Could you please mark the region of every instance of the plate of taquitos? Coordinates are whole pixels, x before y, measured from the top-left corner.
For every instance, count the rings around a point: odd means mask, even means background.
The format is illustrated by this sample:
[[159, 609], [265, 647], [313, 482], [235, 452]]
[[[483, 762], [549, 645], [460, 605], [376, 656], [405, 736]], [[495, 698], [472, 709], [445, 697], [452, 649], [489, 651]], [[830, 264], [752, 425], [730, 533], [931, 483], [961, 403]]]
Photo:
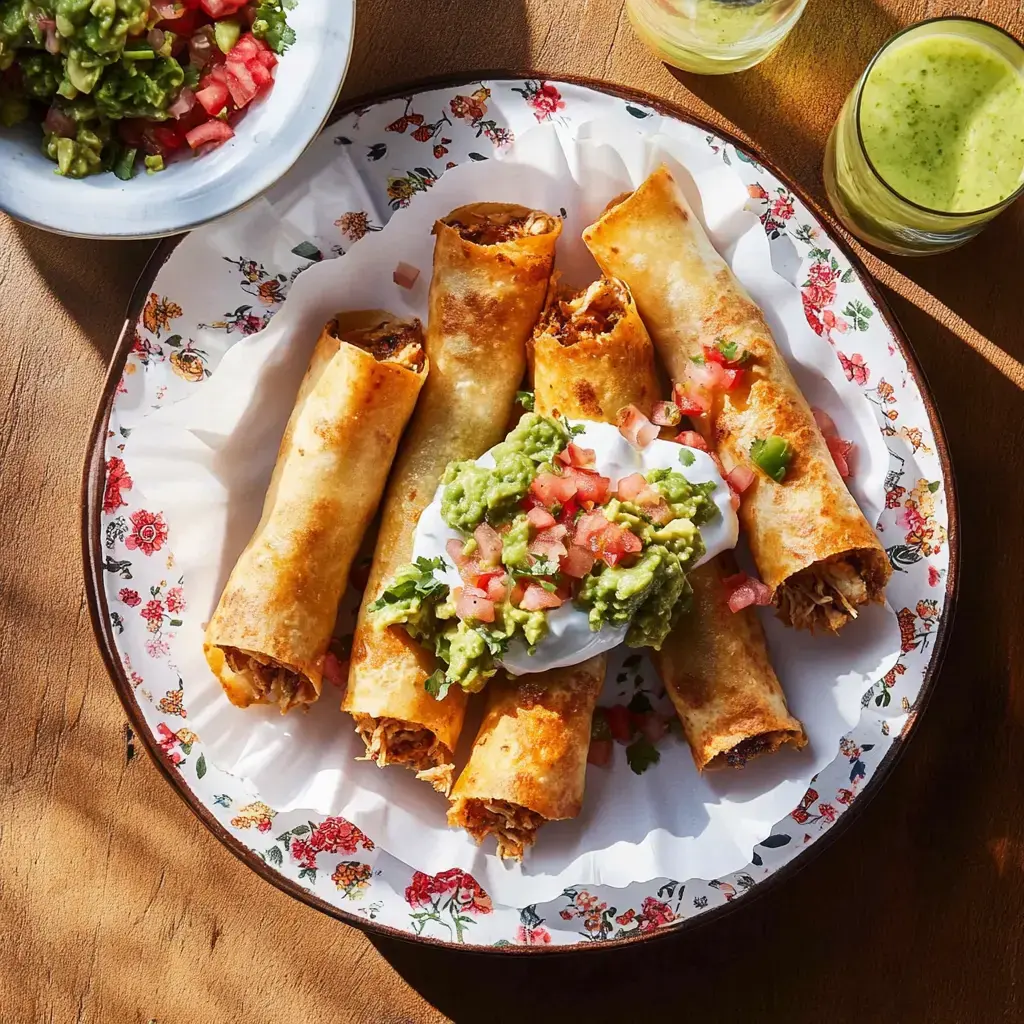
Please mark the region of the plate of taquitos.
[[[176, 536], [175, 566], [197, 611], [169, 643], [207, 768], [239, 778], [276, 815], [345, 822], [384, 856], [432, 878], [463, 871], [502, 906], [532, 906], [579, 885], [620, 887], [659, 877], [719, 877], [742, 867], [774, 821], [793, 811], [861, 716], [863, 694], [895, 671], [906, 633], [881, 601], [892, 563], [872, 525], [885, 505], [890, 458], [872, 411], [823, 340], [809, 331], [801, 294], [774, 271], [763, 226], [743, 210], [750, 194], [700, 138], [619, 138], [590, 124], [524, 134], [506, 159], [458, 168], [345, 257], [304, 271], [270, 326], [227, 351], [212, 379], [192, 396], [132, 424], [133, 481]], [[310, 872], [322, 867], [316, 840], [297, 832], [274, 842]]]

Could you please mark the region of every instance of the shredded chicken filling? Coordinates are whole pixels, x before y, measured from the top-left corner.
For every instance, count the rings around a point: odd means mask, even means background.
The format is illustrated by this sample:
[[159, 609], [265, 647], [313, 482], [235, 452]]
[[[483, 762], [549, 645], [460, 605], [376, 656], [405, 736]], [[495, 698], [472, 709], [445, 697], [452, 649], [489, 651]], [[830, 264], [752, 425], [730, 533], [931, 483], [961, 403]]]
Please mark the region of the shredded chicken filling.
[[833, 631], [842, 627], [850, 618], [857, 618], [857, 608], [870, 601], [868, 586], [857, 568], [845, 559], [816, 563], [786, 581], [778, 590], [777, 599], [780, 610], [793, 626], [800, 628], [813, 628], [819, 625]]
[[481, 245], [492, 245], [511, 241], [524, 237], [546, 234], [555, 229], [554, 219], [545, 214], [532, 211], [523, 215], [511, 215], [507, 213], [471, 214], [464, 220], [446, 221], [450, 226], [456, 229], [464, 240]]
[[311, 685], [303, 675], [262, 656], [235, 648], [224, 648], [226, 660], [232, 671], [249, 679], [259, 703], [279, 704], [284, 711], [295, 705], [306, 703], [312, 698]]
[[629, 300], [629, 295], [622, 283], [616, 280], [604, 279], [594, 283], [573, 298], [556, 300], [548, 309], [542, 331], [553, 337], [563, 346], [571, 346], [584, 338], [608, 334], [623, 317]]
[[425, 351], [423, 346], [422, 327], [419, 320], [405, 321], [383, 321], [375, 327], [358, 329], [341, 334], [340, 339], [365, 349], [378, 361], [395, 363], [417, 372], [422, 372], [425, 364]]
[[374, 761], [381, 769], [391, 763], [403, 765], [417, 772], [417, 778], [430, 783], [437, 791], [447, 795], [452, 785], [453, 764], [447, 763], [447, 751], [431, 730], [394, 718], [357, 715], [356, 728], [366, 747], [366, 759]]
[[474, 799], [465, 802], [463, 826], [478, 844], [491, 834], [497, 839], [497, 853], [501, 859], [521, 860], [527, 847], [534, 843], [536, 830], [547, 821], [542, 815], [527, 808], [501, 800], [489, 801]]

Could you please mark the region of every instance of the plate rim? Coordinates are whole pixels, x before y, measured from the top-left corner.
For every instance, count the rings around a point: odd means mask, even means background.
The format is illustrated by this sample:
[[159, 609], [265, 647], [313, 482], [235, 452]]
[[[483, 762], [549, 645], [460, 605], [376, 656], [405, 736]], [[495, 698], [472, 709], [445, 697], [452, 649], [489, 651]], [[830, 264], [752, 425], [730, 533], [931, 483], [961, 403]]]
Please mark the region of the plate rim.
[[172, 772], [145, 720], [119, 656], [108, 614], [103, 577], [100, 520], [105, 479], [105, 438], [116, 389], [132, 345], [132, 331], [156, 277], [186, 233], [162, 238], [141, 272], [128, 302], [125, 320], [113, 352], [88, 437], [81, 482], [81, 538], [85, 593], [94, 635], [106, 669], [133, 730], [141, 738], [149, 756], [184, 803], [223, 846], [259, 876], [303, 904], [370, 935], [472, 954], [566, 956], [589, 949], [606, 950], [660, 940], [708, 927], [782, 885], [845, 835], [891, 774], [932, 697], [944, 661], [956, 614], [960, 564], [960, 521], [956, 479], [943, 424], [926, 375], [900, 323], [877, 284], [840, 229], [834, 215], [749, 142], [674, 103], [639, 89], [587, 76], [547, 73], [542, 70], [505, 68], [436, 75], [365, 93], [335, 105], [321, 128], [360, 108], [441, 88], [458, 88], [472, 82], [534, 79], [575, 86], [643, 104], [658, 112], [715, 134], [762, 165], [799, 198], [828, 229], [830, 240], [843, 252], [884, 319], [916, 385], [929, 420], [942, 472], [948, 517], [947, 534], [949, 565], [944, 583], [945, 605], [914, 711], [858, 795], [858, 799], [825, 834], [752, 888], [741, 900], [731, 901], [666, 927], [598, 943], [540, 946], [458, 944], [427, 936], [416, 936], [393, 926], [371, 921], [329, 903], [272, 868], [220, 823], [182, 777]]
[[[318, 126], [277, 179], [258, 189], [254, 194], [207, 217], [169, 230], [142, 233], [118, 232], [99, 234], [62, 229], [31, 216], [26, 216], [15, 210], [0, 197], [0, 211], [19, 223], [61, 237], [105, 241], [131, 241], [176, 238], [202, 227], [242, 210], [258, 200], [279, 181], [284, 178], [319, 137], [325, 128], [337, 118], [345, 106], [338, 101], [352, 65], [355, 43], [357, 0], [342, 0], [349, 4], [348, 35], [348, 48], [340, 68], [339, 78]], [[150, 269], [148, 260], [139, 277], [140, 282]], [[134, 290], [128, 307], [136, 296]], [[114, 357], [118, 356], [119, 350], [115, 349]]]

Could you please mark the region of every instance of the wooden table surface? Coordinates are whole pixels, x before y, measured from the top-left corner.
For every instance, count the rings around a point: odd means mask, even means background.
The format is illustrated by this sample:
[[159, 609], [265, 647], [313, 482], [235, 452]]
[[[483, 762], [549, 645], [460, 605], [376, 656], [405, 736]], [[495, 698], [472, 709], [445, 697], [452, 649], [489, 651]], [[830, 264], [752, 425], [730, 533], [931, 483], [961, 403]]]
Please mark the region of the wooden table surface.
[[[526, 961], [474, 957], [372, 938], [306, 908], [259, 879], [212, 839], [144, 756], [126, 757], [125, 718], [94, 645], [81, 579], [79, 484], [86, 434], [129, 295], [153, 243], [103, 243], [56, 238], [0, 217], [0, 774], [0, 1016], [4, 1024], [368, 1022], [634, 1019], [963, 1022], [1024, 1021], [1024, 679], [1022, 559], [1024, 331], [1020, 325], [1024, 204], [1019, 203], [959, 252], [918, 261], [866, 257], [927, 372], [946, 426], [959, 485], [963, 526], [960, 607], [941, 678], [908, 752], [851, 830], [785, 885], [697, 933], [611, 954]], [[355, 55], [344, 92], [348, 98], [416, 77], [479, 68], [529, 68], [599, 77], [651, 90], [757, 142], [771, 159], [823, 201], [820, 165], [825, 138], [849, 88], [876, 48], [902, 24], [943, 13], [978, 14], [1024, 37], [1024, 9], [1018, 0], [813, 0], [788, 44], [760, 68], [721, 80], [669, 73], [634, 37], [616, 0], [360, 0]]]

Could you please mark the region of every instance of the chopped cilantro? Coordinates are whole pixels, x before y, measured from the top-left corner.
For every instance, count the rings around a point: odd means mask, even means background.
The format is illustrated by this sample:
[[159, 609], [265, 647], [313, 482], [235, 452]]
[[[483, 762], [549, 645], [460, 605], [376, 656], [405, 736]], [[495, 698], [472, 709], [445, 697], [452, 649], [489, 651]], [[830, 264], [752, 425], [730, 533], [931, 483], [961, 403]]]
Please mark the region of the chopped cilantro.
[[575, 437], [584, 433], [586, 429], [585, 425], [581, 424], [571, 425], [567, 417], [564, 416], [560, 419], [571, 437]]
[[643, 691], [637, 691], [627, 705], [629, 711], [634, 714], [643, 714], [651, 712], [653, 708], [649, 699]]
[[434, 570], [443, 570], [447, 568], [445, 561], [440, 557], [429, 559], [419, 557], [411, 564], [403, 567], [397, 574], [393, 582], [368, 609], [371, 612], [379, 611], [388, 605], [416, 597], [423, 599], [443, 599], [447, 594], [449, 586], [434, 576]]
[[489, 652], [492, 656], [499, 657], [508, 651], [510, 640], [509, 636], [493, 632], [484, 628], [477, 626], [476, 631], [484, 640], [487, 646]]
[[626, 747], [626, 756], [628, 765], [634, 773], [640, 775], [653, 765], [657, 764], [660, 760], [660, 753], [652, 743], [645, 736], [640, 736]]
[[437, 700], [443, 700], [446, 696], [450, 688], [451, 684], [446, 678], [445, 671], [443, 668], [439, 668], [424, 681], [424, 687], [427, 693], [434, 697]]
[[262, 0], [256, 8], [255, 17], [252, 23], [252, 31], [255, 36], [264, 40], [276, 53], [281, 54], [296, 41], [295, 31], [287, 24], [287, 11], [294, 8], [297, 0]]
[[541, 587], [546, 591], [554, 593], [557, 589], [555, 584], [548, 580], [542, 579], [538, 581]]
[[523, 409], [529, 412], [535, 411], [535, 400], [534, 393], [529, 391], [520, 390], [516, 392], [516, 399]]
[[740, 348], [737, 342], [733, 341], [727, 341], [723, 338], [719, 338], [716, 342], [714, 347], [721, 355], [727, 364], [731, 366], [744, 366], [748, 364], [751, 357], [749, 351]]
[[695, 457], [692, 451], [687, 448], [682, 448], [679, 454], [679, 460], [684, 467], [688, 467], [693, 465], [695, 461]]
[[691, 362], [698, 365], [704, 365], [706, 361], [703, 355], [691, 356]]

